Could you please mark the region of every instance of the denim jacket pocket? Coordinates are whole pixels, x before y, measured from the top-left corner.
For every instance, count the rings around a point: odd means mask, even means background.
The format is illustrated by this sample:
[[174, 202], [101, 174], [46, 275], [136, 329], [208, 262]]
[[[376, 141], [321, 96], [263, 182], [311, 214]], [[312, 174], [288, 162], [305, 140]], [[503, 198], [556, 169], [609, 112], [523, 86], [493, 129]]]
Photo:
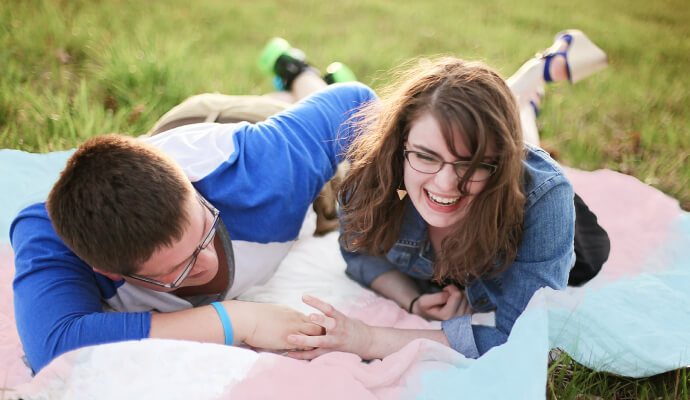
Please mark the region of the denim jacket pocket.
[[411, 258], [416, 252], [416, 247], [403, 244], [396, 242], [396, 243], [387, 254], [387, 259], [401, 269], [409, 268]]
[[406, 240], [402, 240], [397, 241], [387, 255], [388, 260], [397, 266], [400, 271], [406, 274], [419, 279], [430, 279], [434, 272], [430, 262], [418, 256], [421, 248], [419, 243], [414, 241]]

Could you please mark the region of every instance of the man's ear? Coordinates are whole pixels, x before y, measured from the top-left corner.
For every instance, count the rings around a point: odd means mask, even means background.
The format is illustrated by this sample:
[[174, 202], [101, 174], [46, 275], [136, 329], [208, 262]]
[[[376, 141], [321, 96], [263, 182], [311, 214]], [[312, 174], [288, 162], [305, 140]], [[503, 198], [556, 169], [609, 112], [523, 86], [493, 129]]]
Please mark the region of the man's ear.
[[119, 281], [125, 278], [120, 274], [112, 273], [103, 271], [96, 268], [93, 268], [94, 271], [114, 281]]

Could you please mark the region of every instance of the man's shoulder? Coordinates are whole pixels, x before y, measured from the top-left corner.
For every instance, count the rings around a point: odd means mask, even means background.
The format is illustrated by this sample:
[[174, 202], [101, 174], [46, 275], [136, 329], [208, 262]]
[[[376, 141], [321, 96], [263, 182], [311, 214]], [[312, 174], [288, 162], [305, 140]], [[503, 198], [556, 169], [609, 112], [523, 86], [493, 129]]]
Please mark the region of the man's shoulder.
[[235, 133], [248, 123], [232, 123], [228, 124], [212, 123], [197, 123], [178, 127], [154, 136], [142, 139], [166, 153], [181, 167], [189, 179], [193, 182], [203, 179], [214, 171], [220, 166], [226, 164], [232, 164], [237, 157], [238, 144]]
[[[15, 232], [19, 226], [30, 225], [31, 229], [20, 229], [21, 233], [24, 234], [38, 235], [46, 231], [54, 233], [46, 207], [44, 202], [39, 202], [26, 207], [19, 212], [10, 225], [10, 238], [12, 242]], [[45, 229], [49, 227], [51, 229]]]

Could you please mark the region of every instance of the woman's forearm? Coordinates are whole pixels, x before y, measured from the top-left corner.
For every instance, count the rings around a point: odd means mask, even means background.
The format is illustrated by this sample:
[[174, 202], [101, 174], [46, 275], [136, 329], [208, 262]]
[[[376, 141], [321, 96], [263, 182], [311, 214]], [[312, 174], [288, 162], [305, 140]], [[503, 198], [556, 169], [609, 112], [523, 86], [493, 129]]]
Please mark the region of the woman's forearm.
[[392, 270], [382, 274], [373, 280], [370, 285], [371, 289], [375, 291], [381, 295], [394, 301], [404, 309], [408, 308], [411, 301], [420, 294], [420, 290], [412, 278], [400, 271], [396, 270]]
[[450, 345], [443, 330], [421, 329], [402, 329], [370, 326], [371, 337], [369, 349], [359, 355], [364, 359], [376, 359], [383, 358], [399, 350], [413, 340], [423, 338], [432, 340], [450, 347]]

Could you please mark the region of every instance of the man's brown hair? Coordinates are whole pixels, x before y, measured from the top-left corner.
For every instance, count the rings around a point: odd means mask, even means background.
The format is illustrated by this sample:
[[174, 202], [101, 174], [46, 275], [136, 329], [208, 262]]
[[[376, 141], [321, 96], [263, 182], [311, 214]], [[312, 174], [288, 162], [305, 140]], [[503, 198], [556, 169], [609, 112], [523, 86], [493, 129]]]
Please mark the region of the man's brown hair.
[[492, 157], [498, 170], [488, 179], [484, 188], [471, 203], [466, 215], [443, 241], [440, 253], [435, 256], [434, 279], [438, 281], [453, 280], [463, 283], [495, 274], [508, 267], [515, 259], [522, 237], [523, 210], [525, 199], [522, 189], [524, 176], [523, 160], [524, 152], [518, 108], [512, 93], [502, 78], [485, 64], [446, 57], [434, 61], [422, 60], [411, 68], [399, 74], [399, 79], [388, 87], [379, 103], [370, 105], [354, 118], [361, 132], [348, 151], [352, 169], [340, 188], [343, 201], [343, 233], [340, 241], [350, 250], [363, 250], [375, 255], [382, 255], [388, 252], [398, 238], [409, 199], [400, 201], [395, 191], [403, 184], [404, 157], [403, 151], [412, 123], [425, 113], [430, 113], [438, 123], [450, 152], [461, 158], [454, 146], [454, 138], [459, 136], [473, 154], [470, 167], [458, 186], [461, 194], [467, 194], [467, 180], [487, 154], [490, 144], [496, 149]]
[[122, 274], [134, 273], [159, 247], [171, 245], [181, 238], [189, 220], [185, 205], [193, 189], [179, 166], [166, 154], [142, 140], [122, 135], [109, 134], [92, 138], [83, 143], [69, 159], [65, 168], [49, 194], [46, 206], [56, 233], [75, 254], [91, 266], [107, 272]]

